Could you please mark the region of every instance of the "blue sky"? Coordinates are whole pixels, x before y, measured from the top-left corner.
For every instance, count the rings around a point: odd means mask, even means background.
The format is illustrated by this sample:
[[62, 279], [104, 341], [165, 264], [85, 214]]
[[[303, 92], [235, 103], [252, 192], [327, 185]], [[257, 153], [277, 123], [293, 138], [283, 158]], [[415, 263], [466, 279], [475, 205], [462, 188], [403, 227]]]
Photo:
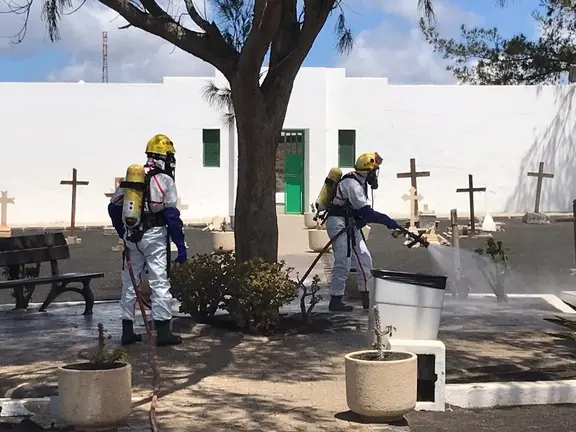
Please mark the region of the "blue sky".
[[[31, 30], [32, 35], [23, 45], [7, 47], [4, 41], [4, 51], [0, 41], [0, 81], [46, 81], [51, 74], [57, 74], [55, 79], [59, 79], [58, 71], [63, 70], [76, 60], [76, 71], [80, 63], [84, 68], [97, 67], [98, 59], [85, 58], [81, 61], [83, 47], [80, 42], [82, 38], [66, 38], [67, 33], [63, 32], [64, 40], [53, 45], [44, 40], [45, 31], [37, 18], [31, 25], [37, 27]], [[538, 6], [538, 0], [513, 0], [508, 7], [502, 9], [495, 6], [495, 0], [451, 0], [450, 3], [463, 11], [472, 12], [481, 17], [483, 26], [500, 28], [505, 35], [523, 31], [528, 35], [533, 35], [535, 31], [534, 22], [530, 14]], [[413, 24], [400, 16], [383, 12], [377, 1], [365, 0], [354, 7], [345, 4], [348, 20], [355, 33], [360, 34], [364, 31], [368, 32], [377, 27], [384, 21], [392, 23], [398, 32], [409, 31]], [[338, 62], [338, 58], [334, 53], [333, 23], [331, 22], [323, 29], [305, 63], [306, 66], [333, 66]], [[18, 18], [9, 18], [4, 14], [0, 23], [0, 29], [7, 18], [12, 19], [12, 25]], [[416, 9], [416, 0], [395, 0], [399, 2], [413, 2]], [[386, 45], [386, 39], [378, 42]], [[76, 45], [72, 42], [76, 39], [79, 41]], [[168, 74], [176, 69], [171, 67]], [[388, 65], [386, 71], [394, 66]], [[438, 24], [442, 27], [442, 19]], [[96, 58], [97, 50], [93, 50]], [[93, 76], [98, 75], [93, 70]], [[362, 7], [363, 4], [370, 7]], [[70, 21], [72, 17], [66, 19]]]

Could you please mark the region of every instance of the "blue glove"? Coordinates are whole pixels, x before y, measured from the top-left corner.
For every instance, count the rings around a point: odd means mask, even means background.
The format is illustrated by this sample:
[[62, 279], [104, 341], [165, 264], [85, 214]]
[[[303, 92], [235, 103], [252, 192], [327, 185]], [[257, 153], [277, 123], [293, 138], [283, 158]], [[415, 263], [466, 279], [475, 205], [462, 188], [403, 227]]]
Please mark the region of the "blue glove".
[[367, 224], [366, 220], [360, 217], [355, 217], [355, 225], [358, 230], [360, 230], [366, 226]]
[[122, 207], [110, 203], [108, 206], [108, 213], [112, 222], [112, 224], [120, 238], [124, 239], [125, 229], [122, 219]]
[[355, 216], [363, 218], [367, 223], [375, 223], [384, 225], [390, 229], [397, 229], [401, 228], [399, 224], [394, 220], [385, 214], [375, 211], [370, 205], [366, 205], [360, 209], [355, 211], [356, 215]]
[[168, 232], [172, 241], [174, 242], [178, 250], [178, 254], [175, 262], [182, 263], [186, 261], [187, 257], [187, 252], [185, 244], [183, 228], [183, 223], [180, 217], [180, 213], [178, 209], [174, 207], [169, 207], [164, 209], [164, 215], [166, 219]]

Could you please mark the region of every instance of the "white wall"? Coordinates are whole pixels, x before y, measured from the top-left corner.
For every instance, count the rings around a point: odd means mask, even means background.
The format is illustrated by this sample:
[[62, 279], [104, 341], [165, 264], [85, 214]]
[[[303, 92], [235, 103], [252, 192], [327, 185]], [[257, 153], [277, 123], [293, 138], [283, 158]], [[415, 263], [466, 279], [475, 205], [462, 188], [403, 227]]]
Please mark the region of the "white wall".
[[[343, 69], [303, 68], [297, 78], [285, 123], [285, 129], [304, 129], [309, 142], [306, 152], [306, 207], [314, 201], [327, 171], [338, 162], [338, 129], [357, 129], [357, 155], [367, 151], [377, 151], [385, 157], [378, 190], [375, 195], [376, 208], [396, 217], [409, 215], [409, 205], [400, 198], [410, 187], [410, 179], [396, 179], [396, 173], [408, 171], [410, 158], [415, 157], [418, 170], [431, 171], [431, 177], [419, 179], [419, 191], [430, 208], [442, 215], [456, 207], [463, 216], [468, 210], [468, 196], [455, 193], [456, 188], [467, 187], [467, 174], [473, 174], [477, 186], [486, 186], [490, 212], [522, 212], [533, 208], [536, 180], [525, 176], [525, 172], [537, 170], [539, 160], [545, 161], [546, 172], [555, 172], [556, 178], [544, 181], [541, 211], [569, 211], [576, 195], [573, 138], [575, 132], [574, 87], [410, 86], [388, 85], [386, 78], [346, 78]], [[67, 224], [70, 218], [70, 187], [59, 185], [61, 179], [70, 179], [73, 166], [77, 168], [80, 180], [89, 180], [91, 185], [78, 188], [77, 225], [108, 223], [106, 193], [112, 188], [114, 177], [123, 175], [129, 164], [145, 162], [144, 148], [148, 138], [157, 133], [165, 133], [174, 140], [177, 151], [177, 186], [183, 202], [190, 207], [181, 214], [186, 221], [206, 220], [231, 214], [235, 182], [228, 172], [235, 169], [236, 153], [229, 153], [228, 144], [232, 137], [221, 122], [221, 114], [208, 106], [201, 96], [201, 89], [209, 79], [221, 84], [224, 80], [218, 73], [215, 78], [167, 78], [163, 84], [0, 83], [3, 152], [0, 188], [16, 198], [16, 205], [9, 206], [9, 222], [12, 226]], [[202, 128], [221, 128], [221, 168], [203, 168]], [[476, 194], [477, 214], [485, 212], [485, 194]]]
[[539, 161], [545, 161], [545, 171], [555, 173], [555, 179], [544, 179], [541, 211], [569, 211], [576, 192], [573, 138], [576, 124], [574, 110], [574, 87], [564, 86], [393, 86], [377, 85], [374, 80], [348, 80], [335, 90], [341, 99], [330, 118], [334, 123], [357, 129], [357, 153], [377, 150], [384, 156], [380, 188], [376, 194], [376, 207], [394, 214], [408, 214], [409, 205], [400, 198], [410, 188], [410, 179], [396, 179], [396, 173], [409, 171], [409, 158], [416, 158], [418, 171], [431, 171], [431, 178], [419, 178], [419, 191], [430, 208], [444, 214], [456, 207], [462, 215], [468, 211], [468, 194], [455, 192], [456, 188], [468, 187], [468, 174], [474, 174], [475, 185], [487, 187], [488, 194], [476, 193], [476, 208], [479, 213], [484, 213], [487, 198], [489, 212], [522, 212], [533, 209], [537, 179], [525, 176], [527, 171], [537, 171]]
[[106, 193], [114, 186], [114, 178], [124, 175], [129, 164], [146, 162], [144, 151], [146, 143], [154, 134], [165, 133], [175, 142], [178, 169], [176, 175], [178, 190], [183, 203], [190, 207], [182, 212], [183, 219], [194, 219], [208, 216], [229, 214], [228, 153], [228, 133], [223, 129], [221, 133], [221, 168], [203, 168], [202, 128], [222, 128], [219, 114], [205, 106], [201, 100], [200, 91], [207, 79], [197, 79], [176, 84], [74, 84], [52, 83], [24, 84], [0, 83], [0, 111], [4, 151], [0, 176], [0, 190], [6, 190], [16, 198], [16, 204], [9, 207], [9, 223], [13, 226], [70, 223], [71, 186], [60, 186], [60, 180], [71, 178], [73, 167], [77, 168], [79, 179], [89, 181], [90, 185], [78, 187], [77, 224], [101, 224], [108, 221]]

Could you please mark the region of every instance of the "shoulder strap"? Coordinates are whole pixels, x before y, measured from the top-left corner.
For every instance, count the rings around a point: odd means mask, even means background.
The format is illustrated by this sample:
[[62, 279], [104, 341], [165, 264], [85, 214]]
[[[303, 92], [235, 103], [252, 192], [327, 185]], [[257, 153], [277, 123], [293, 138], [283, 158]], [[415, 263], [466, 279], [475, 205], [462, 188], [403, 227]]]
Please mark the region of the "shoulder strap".
[[[156, 167], [146, 173], [145, 178], [145, 183], [146, 187], [145, 188], [143, 200], [145, 201], [148, 206], [148, 210], [151, 212], [150, 188], [150, 183], [152, 178], [158, 174], [162, 173], [163, 171]], [[142, 212], [144, 212], [144, 204], [142, 207]]]

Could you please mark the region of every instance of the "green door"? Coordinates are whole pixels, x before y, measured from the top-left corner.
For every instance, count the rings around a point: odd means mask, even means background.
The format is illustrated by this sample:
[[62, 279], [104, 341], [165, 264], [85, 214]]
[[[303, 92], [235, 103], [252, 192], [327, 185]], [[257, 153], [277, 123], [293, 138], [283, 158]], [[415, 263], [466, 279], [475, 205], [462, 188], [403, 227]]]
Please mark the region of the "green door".
[[284, 160], [284, 177], [285, 213], [290, 214], [302, 214], [304, 210], [304, 131], [282, 131], [281, 142], [279, 146], [283, 146]]

